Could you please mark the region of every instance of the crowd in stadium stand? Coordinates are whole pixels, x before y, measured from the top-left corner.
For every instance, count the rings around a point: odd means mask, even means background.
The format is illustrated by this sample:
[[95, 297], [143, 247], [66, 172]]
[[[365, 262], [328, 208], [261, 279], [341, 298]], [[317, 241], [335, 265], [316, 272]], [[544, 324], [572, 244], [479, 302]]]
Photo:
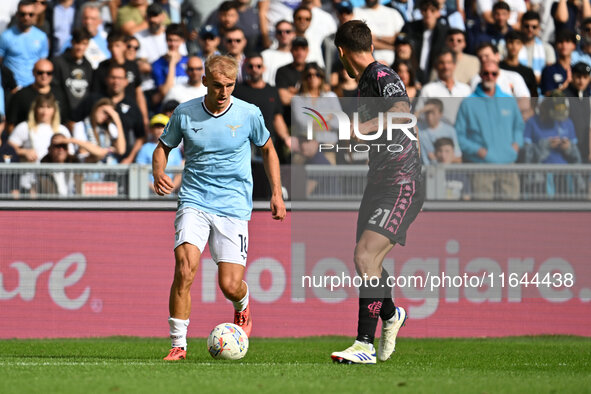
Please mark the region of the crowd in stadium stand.
[[[5, 162], [54, 162], [62, 156], [69, 161], [116, 163], [149, 163], [148, 156], [164, 120], [179, 103], [206, 93], [201, 78], [207, 56], [224, 53], [235, 58], [240, 66], [235, 96], [259, 105], [283, 163], [344, 164], [366, 162], [363, 153], [319, 154], [316, 144], [290, 132], [290, 125], [301, 120], [289, 110], [292, 97], [356, 97], [356, 83], [344, 70], [332, 39], [338, 26], [352, 19], [364, 19], [372, 30], [375, 59], [394, 68], [404, 82], [419, 122], [424, 163], [585, 163], [590, 161], [591, 5], [588, 0], [264, 0], [101, 0], [3, 0], [0, 9], [0, 111], [2, 136], [0, 150]], [[510, 178], [504, 183], [509, 194], [516, 192]], [[472, 99], [494, 96], [500, 104]], [[60, 156], [55, 151], [63, 148], [68, 152]], [[261, 160], [253, 151], [253, 164]], [[491, 181], [482, 179], [483, 188]], [[57, 132], [65, 138], [52, 138]], [[182, 160], [181, 151], [174, 161]]]

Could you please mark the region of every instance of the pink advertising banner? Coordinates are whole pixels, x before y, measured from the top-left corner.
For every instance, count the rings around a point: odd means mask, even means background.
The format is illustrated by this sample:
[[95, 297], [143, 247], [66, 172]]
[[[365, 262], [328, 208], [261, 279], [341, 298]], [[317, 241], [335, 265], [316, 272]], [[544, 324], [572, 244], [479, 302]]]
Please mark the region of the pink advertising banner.
[[[411, 337], [457, 337], [560, 334], [591, 336], [591, 268], [588, 238], [591, 233], [591, 212], [422, 212], [409, 230], [406, 247], [396, 246], [383, 262], [390, 275], [397, 303], [407, 308], [410, 318], [401, 335]], [[167, 337], [168, 294], [173, 272], [174, 212], [116, 211], [0, 211], [0, 338], [75, 337], [122, 335]], [[255, 212], [251, 221], [246, 279], [250, 287], [255, 336], [354, 335], [356, 328], [357, 294], [352, 260], [356, 212], [292, 212], [283, 223], [273, 221], [268, 212]], [[218, 323], [232, 320], [232, 307], [217, 288], [216, 267], [206, 249], [193, 286], [190, 337], [204, 337]]]

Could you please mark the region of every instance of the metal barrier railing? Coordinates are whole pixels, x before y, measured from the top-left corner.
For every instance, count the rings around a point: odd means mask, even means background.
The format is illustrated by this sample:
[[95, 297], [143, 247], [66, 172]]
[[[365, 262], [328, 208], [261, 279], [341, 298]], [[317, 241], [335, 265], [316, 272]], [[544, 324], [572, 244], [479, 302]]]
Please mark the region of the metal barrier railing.
[[[1, 163], [0, 168], [0, 199], [65, 199], [69, 200], [102, 199], [127, 200], [148, 199], [159, 197], [150, 189], [151, 182], [150, 178], [151, 170], [150, 166], [135, 165], [73, 164], [51, 164], [13, 163], [7, 164]], [[182, 167], [174, 167], [166, 171], [171, 174], [182, 173]]]
[[[494, 165], [480, 164], [424, 166], [427, 200], [433, 201], [456, 200], [497, 200], [552, 201], [559, 200], [578, 201], [591, 200], [591, 165], [552, 165], [530, 164]], [[0, 163], [0, 199], [86, 200], [91, 199], [136, 200], [156, 200], [163, 199], [151, 190], [151, 167], [146, 165], [56, 164], [38, 164]], [[308, 165], [291, 172], [291, 186], [290, 195], [292, 200], [325, 201], [360, 201], [364, 190], [368, 168], [363, 165]], [[182, 173], [182, 166], [166, 169], [171, 176]], [[173, 194], [167, 198], [174, 199], [177, 194]], [[266, 182], [266, 178], [254, 181]], [[295, 189], [303, 189], [301, 194]]]
[[[451, 165], [424, 166], [427, 200], [588, 200], [590, 191], [591, 165], [552, 165], [530, 164], [493, 165], [485, 164], [457, 164]], [[360, 200], [366, 183], [367, 166], [342, 166], [308, 165], [305, 169], [305, 176], [308, 183], [307, 200], [326, 200], [343, 201]]]
[[[591, 177], [591, 165], [578, 164], [560, 165], [531, 164], [495, 165], [483, 164], [462, 164], [458, 165], [426, 166], [427, 199], [434, 200], [530, 200], [534, 201], [553, 200], [588, 200]], [[460, 183], [463, 188], [458, 190]]]

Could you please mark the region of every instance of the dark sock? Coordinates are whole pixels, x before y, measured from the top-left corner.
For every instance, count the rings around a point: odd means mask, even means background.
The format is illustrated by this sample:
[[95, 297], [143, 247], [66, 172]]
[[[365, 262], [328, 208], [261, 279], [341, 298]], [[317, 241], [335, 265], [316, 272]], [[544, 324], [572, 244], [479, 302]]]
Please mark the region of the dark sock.
[[383, 305], [387, 274], [384, 277], [384, 271], [383, 271], [377, 287], [372, 287], [369, 283], [365, 284], [365, 283], [360, 287], [359, 302], [358, 329], [357, 340], [361, 342], [369, 343], [373, 345], [378, 321]]
[[380, 318], [384, 321], [391, 319], [394, 315], [396, 311], [394, 303], [392, 297], [392, 287], [387, 286], [387, 279], [389, 276], [388, 272], [384, 269], [382, 269], [381, 284], [383, 283], [385, 292], [384, 293], [384, 298], [382, 303], [382, 307], [380, 311]]

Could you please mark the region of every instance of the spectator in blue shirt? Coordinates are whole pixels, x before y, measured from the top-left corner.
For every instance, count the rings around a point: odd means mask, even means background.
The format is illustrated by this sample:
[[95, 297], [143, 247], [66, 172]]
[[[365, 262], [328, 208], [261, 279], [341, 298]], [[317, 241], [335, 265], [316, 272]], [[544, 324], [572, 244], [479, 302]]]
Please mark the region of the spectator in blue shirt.
[[[523, 132], [524, 124], [516, 99], [503, 92], [496, 83], [500, 73], [498, 63], [490, 61], [482, 64], [480, 76], [482, 80], [472, 95], [462, 101], [456, 120], [455, 128], [464, 161], [479, 163], [509, 164], [516, 162], [518, 150], [523, 143]], [[518, 199], [520, 195], [520, 185], [519, 178], [516, 173], [482, 173], [473, 176], [473, 184], [474, 198], [488, 200], [498, 197], [509, 199]], [[495, 183], [499, 183], [500, 197], [494, 194]]]
[[35, 18], [35, 2], [31, 0], [21, 0], [18, 6], [17, 17], [17, 23], [3, 32], [0, 36], [0, 62], [11, 70], [18, 86], [26, 86], [32, 84], [34, 80], [32, 71], [35, 63], [40, 59], [48, 57], [49, 48], [47, 35], [42, 31], [34, 26]]
[[[569, 116], [569, 103], [561, 90], [555, 90], [539, 106], [538, 114], [528, 120], [525, 126], [524, 139], [524, 161], [530, 163], [558, 164], [581, 163], [581, 157], [577, 146], [578, 142], [575, 131], [575, 127]], [[551, 198], [555, 196], [579, 192], [586, 188], [583, 178], [577, 175], [565, 174], [548, 171], [542, 179], [531, 174], [524, 176], [523, 182], [524, 192], [532, 192], [537, 194], [545, 189], [546, 196]]]
[[186, 83], [188, 80], [188, 75], [186, 72], [188, 57], [180, 54], [180, 46], [185, 43], [184, 34], [184, 30], [182, 26], [178, 24], [170, 24], [166, 29], [166, 40], [168, 49], [167, 53], [152, 64], [152, 75], [158, 91], [153, 97], [153, 105], [160, 105], [163, 98], [174, 85], [178, 83]]
[[[414, 115], [421, 118], [419, 122], [419, 137], [421, 148], [421, 154], [423, 163], [427, 165], [437, 163], [437, 159], [435, 153], [435, 142], [442, 138], [449, 138], [452, 142], [454, 146], [454, 151], [453, 162], [461, 162], [461, 151], [458, 145], [456, 132], [453, 126], [442, 120], [444, 110], [443, 105], [443, 101], [437, 98], [431, 98], [426, 101], [424, 107]], [[421, 114], [424, 114], [424, 120], [422, 119]]]
[[580, 163], [581, 159], [577, 146], [578, 141], [575, 132], [574, 124], [569, 117], [569, 107], [567, 99], [561, 91], [554, 91], [549, 98], [546, 99], [540, 104], [538, 113], [527, 121], [525, 125], [524, 138], [524, 150], [526, 154], [525, 161], [537, 163], [552, 164]]

